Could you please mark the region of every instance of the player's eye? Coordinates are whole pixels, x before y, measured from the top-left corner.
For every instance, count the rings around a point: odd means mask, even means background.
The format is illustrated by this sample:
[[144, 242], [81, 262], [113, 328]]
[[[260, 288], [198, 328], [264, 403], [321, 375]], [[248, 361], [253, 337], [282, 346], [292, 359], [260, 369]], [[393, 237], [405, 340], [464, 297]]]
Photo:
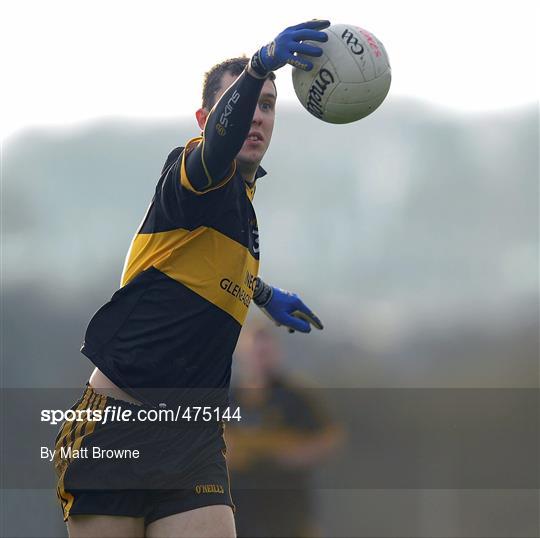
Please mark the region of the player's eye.
[[269, 102], [264, 102], [260, 104], [260, 106], [261, 110], [266, 111], [271, 111], [273, 108], [273, 104]]

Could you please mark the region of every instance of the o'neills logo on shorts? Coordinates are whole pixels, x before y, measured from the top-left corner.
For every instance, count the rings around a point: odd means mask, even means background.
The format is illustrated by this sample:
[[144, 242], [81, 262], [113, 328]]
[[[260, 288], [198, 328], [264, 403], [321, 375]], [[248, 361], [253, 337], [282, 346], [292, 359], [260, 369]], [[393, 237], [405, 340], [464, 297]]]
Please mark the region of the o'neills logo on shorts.
[[195, 488], [195, 492], [198, 494], [203, 494], [214, 493], [223, 494], [224, 490], [223, 486], [214, 484], [206, 484], [204, 485], [197, 485]]

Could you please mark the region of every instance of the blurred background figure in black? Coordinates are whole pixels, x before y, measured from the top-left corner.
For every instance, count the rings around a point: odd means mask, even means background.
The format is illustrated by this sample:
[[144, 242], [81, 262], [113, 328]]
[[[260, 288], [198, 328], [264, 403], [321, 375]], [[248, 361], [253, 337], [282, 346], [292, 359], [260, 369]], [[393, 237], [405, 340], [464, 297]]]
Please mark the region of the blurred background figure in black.
[[232, 492], [237, 511], [236, 518], [238, 537], [319, 537], [317, 511], [311, 483], [312, 475], [336, 449], [342, 437], [341, 429], [329, 416], [316, 389], [288, 373], [283, 364], [283, 356], [276, 328], [258, 322], [244, 328], [235, 356], [237, 377], [232, 394], [232, 402], [241, 408], [241, 421], [227, 422], [226, 437], [228, 448], [227, 458], [231, 475]]

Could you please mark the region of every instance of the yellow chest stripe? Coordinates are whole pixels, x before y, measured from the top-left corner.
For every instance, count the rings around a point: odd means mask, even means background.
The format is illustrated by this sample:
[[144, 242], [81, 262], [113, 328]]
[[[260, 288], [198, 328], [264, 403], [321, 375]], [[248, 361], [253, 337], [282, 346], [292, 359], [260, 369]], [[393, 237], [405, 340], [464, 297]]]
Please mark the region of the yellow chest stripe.
[[214, 229], [202, 226], [192, 231], [181, 229], [164, 232], [136, 235], [129, 251], [122, 279], [122, 285], [126, 284], [139, 273], [153, 266], [165, 274], [184, 285], [199, 295], [233, 316], [240, 324], [244, 322], [253, 293], [254, 280], [258, 273], [259, 262], [250, 253], [247, 248]]

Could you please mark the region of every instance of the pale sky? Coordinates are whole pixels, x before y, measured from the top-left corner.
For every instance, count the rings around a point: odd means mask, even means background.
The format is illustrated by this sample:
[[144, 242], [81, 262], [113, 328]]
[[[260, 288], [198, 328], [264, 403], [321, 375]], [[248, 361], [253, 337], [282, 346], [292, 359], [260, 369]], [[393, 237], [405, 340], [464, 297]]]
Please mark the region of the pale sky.
[[[288, 26], [314, 18], [326, 18], [335, 23], [353, 24], [371, 31], [384, 43], [390, 58], [393, 78], [389, 98], [408, 96], [458, 110], [469, 111], [494, 110], [538, 101], [538, 11], [533, 0], [492, 1], [478, 0], [401, 0], [364, 2], [333, 0], [274, 2], [249, 0], [224, 1], [136, 0], [10, 0], [4, 2], [0, 15], [0, 41], [2, 57], [1, 135], [8, 135], [26, 127], [38, 125], [74, 125], [82, 121], [113, 116], [144, 118], [190, 116], [199, 106], [203, 73], [217, 61], [244, 53], [250, 55]], [[287, 66], [278, 71], [279, 102], [296, 103], [291, 77], [291, 68]]]

